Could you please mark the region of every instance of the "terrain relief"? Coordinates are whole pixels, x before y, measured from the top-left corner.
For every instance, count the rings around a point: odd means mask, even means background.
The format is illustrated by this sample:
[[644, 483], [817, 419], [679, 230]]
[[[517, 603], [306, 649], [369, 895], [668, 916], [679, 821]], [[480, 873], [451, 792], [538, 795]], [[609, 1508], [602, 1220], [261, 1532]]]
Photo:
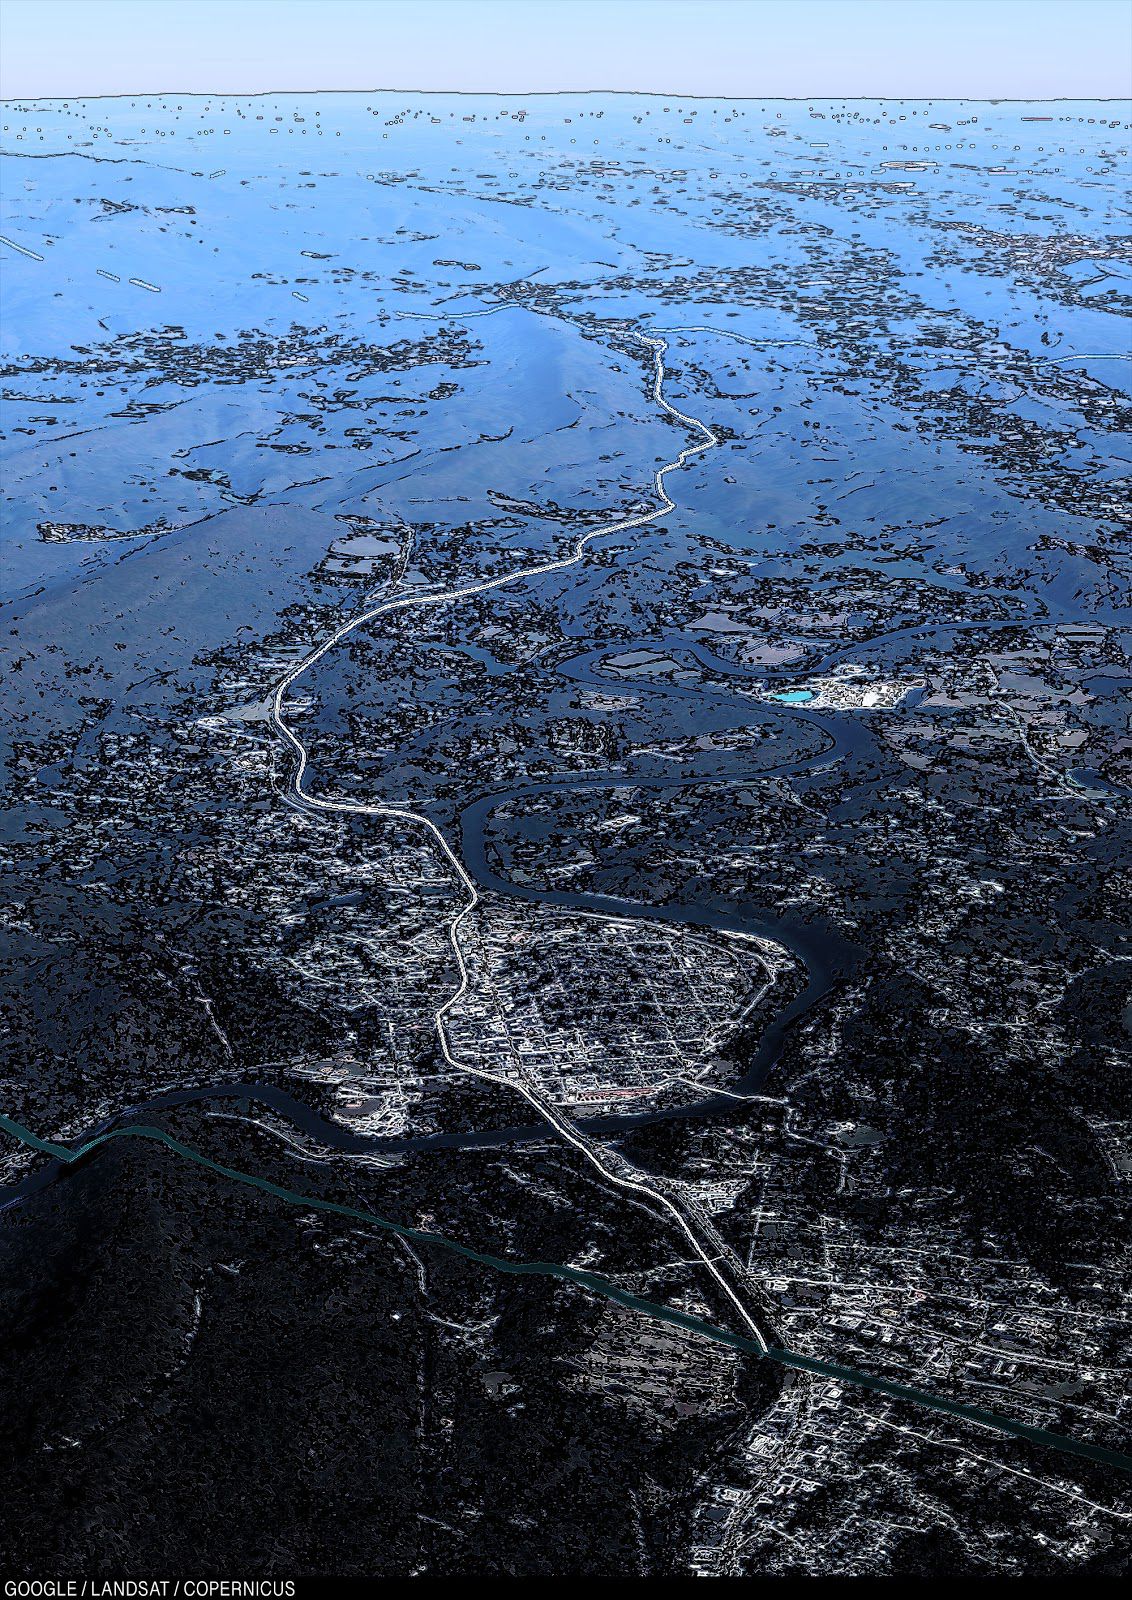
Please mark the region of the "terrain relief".
[[5, 834], [0, 1091], [0, 1541], [12, 1570], [371, 1575], [1104, 1575], [1126, 1570], [1132, 1514], [1129, 808], [1132, 803], [1128, 107], [1105, 103], [692, 101], [628, 95], [481, 97], [381, 93], [5, 102], [2, 117]]

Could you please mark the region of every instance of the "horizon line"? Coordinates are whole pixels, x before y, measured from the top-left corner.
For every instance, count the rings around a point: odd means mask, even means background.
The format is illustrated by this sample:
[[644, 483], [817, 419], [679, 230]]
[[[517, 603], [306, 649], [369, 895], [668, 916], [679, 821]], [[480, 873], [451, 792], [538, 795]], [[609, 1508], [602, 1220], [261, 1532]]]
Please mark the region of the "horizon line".
[[0, 95], [0, 105], [67, 103], [75, 101], [99, 101], [179, 95], [185, 98], [253, 99], [277, 96], [344, 95], [412, 95], [460, 98], [503, 98], [508, 99], [600, 96], [736, 103], [768, 102], [787, 104], [819, 102], [857, 103], [891, 100], [907, 104], [1061, 104], [1074, 103], [1132, 105], [1132, 90], [1126, 95], [1071, 94], [1026, 96], [1014, 95], [910, 95], [894, 93], [842, 95], [815, 92], [803, 95], [682, 93], [674, 90], [646, 90], [601, 88], [517, 90], [475, 89], [431, 89], [387, 86], [368, 88], [340, 88], [236, 90], [166, 89], [126, 90], [95, 94]]

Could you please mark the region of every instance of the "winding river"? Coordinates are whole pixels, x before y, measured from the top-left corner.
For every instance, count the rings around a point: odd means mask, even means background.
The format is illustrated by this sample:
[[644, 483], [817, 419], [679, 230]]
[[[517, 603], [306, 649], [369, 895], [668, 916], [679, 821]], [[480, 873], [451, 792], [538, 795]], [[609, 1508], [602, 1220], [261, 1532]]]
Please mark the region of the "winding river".
[[[459, 855], [436, 819], [404, 806], [329, 798], [310, 790], [308, 752], [286, 719], [288, 693], [297, 680], [357, 628], [398, 609], [447, 605], [581, 563], [592, 540], [645, 526], [675, 508], [665, 486], [666, 477], [721, 442], [708, 425], [674, 407], [663, 394], [665, 338], [624, 330], [624, 335], [649, 349], [653, 370], [652, 398], [659, 408], [698, 437], [653, 474], [658, 505], [649, 512], [617, 519], [580, 537], [566, 557], [440, 593], [398, 595], [350, 619], [292, 667], [278, 683], [270, 704], [272, 724], [293, 755], [290, 801], [313, 813], [376, 817], [414, 826], [428, 834], [467, 896], [448, 928], [460, 984], [433, 1013], [441, 1053], [455, 1071], [486, 1079], [524, 1097], [540, 1118], [538, 1127], [404, 1141], [361, 1140], [275, 1087], [249, 1083], [221, 1084], [154, 1097], [145, 1108], [131, 1108], [69, 1147], [43, 1138], [2, 1114], [0, 1128], [49, 1161], [5, 1193], [5, 1206], [13, 1205], [114, 1140], [129, 1138], [157, 1143], [185, 1161], [304, 1209], [326, 1211], [383, 1230], [426, 1247], [454, 1253], [504, 1274], [545, 1276], [564, 1280], [654, 1320], [673, 1324], [712, 1341], [778, 1364], [865, 1388], [1022, 1439], [1132, 1473], [1132, 1458], [1097, 1445], [1072, 1439], [849, 1368], [798, 1354], [771, 1343], [753, 1317], [745, 1273], [731, 1269], [730, 1253], [704, 1215], [685, 1207], [662, 1180], [646, 1178], [593, 1136], [669, 1115], [701, 1115], [734, 1109], [723, 1097], [668, 1111], [574, 1123], [530, 1086], [452, 1055], [445, 1020], [470, 986], [462, 944], [462, 924], [480, 900], [480, 888], [571, 909], [757, 933], [787, 946], [807, 967], [808, 985], [767, 1027], [741, 1090], [759, 1086], [774, 1064], [787, 1026], [824, 995], [857, 954], [846, 942], [786, 915], [730, 910], [708, 904], [645, 905], [605, 895], [529, 889], [501, 877], [489, 864], [486, 845], [487, 822], [503, 802], [569, 788], [639, 787], [710, 782], [702, 773], [655, 781], [637, 776], [573, 778], [485, 795], [465, 806], [459, 815]], [[676, 1225], [747, 1330], [740, 1334], [667, 1306], [641, 1299], [595, 1274], [553, 1262], [523, 1262], [498, 1257], [369, 1212], [285, 1188], [255, 1174], [222, 1165], [156, 1127], [134, 1120], [140, 1110], [231, 1099], [265, 1103], [328, 1149], [354, 1154], [494, 1143], [553, 1132], [576, 1148], [610, 1187], [637, 1192], [657, 1214]], [[796, 708], [781, 712], [816, 725], [831, 742], [816, 757], [750, 773], [754, 779], [839, 760], [865, 735], [858, 718], [819, 718]]]

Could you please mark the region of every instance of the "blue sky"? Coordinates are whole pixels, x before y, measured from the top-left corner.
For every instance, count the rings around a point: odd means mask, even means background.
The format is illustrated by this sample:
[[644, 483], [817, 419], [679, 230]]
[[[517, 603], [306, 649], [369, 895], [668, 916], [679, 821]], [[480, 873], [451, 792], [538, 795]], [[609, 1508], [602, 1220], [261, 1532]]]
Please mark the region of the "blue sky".
[[165, 90], [233, 93], [269, 90], [404, 88], [513, 92], [601, 88], [720, 96], [1116, 97], [1132, 95], [1132, 0], [3, 0], [0, 16], [0, 93], [5, 97], [58, 97]]

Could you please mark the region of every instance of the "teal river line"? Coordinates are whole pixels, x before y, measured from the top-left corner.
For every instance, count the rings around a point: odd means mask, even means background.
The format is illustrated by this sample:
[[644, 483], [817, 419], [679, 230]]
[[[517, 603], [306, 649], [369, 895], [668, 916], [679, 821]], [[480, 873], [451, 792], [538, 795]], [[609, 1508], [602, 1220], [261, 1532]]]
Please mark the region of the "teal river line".
[[184, 1159], [232, 1181], [260, 1190], [290, 1205], [333, 1214], [377, 1228], [426, 1247], [442, 1250], [508, 1275], [550, 1277], [575, 1284], [639, 1314], [684, 1329], [710, 1341], [797, 1370], [812, 1373], [901, 1400], [1045, 1447], [1071, 1454], [1132, 1475], [1132, 1456], [1098, 1445], [1064, 1436], [853, 1369], [772, 1346], [764, 1351], [755, 1341], [676, 1309], [638, 1297], [593, 1274], [555, 1262], [519, 1262], [481, 1252], [443, 1236], [395, 1222], [376, 1213], [290, 1190], [258, 1176], [220, 1164], [156, 1127], [142, 1123], [111, 1130], [74, 1149], [39, 1137], [2, 1113], [0, 1127], [29, 1148], [66, 1163], [73, 1163], [116, 1138], [139, 1138], [160, 1144]]

